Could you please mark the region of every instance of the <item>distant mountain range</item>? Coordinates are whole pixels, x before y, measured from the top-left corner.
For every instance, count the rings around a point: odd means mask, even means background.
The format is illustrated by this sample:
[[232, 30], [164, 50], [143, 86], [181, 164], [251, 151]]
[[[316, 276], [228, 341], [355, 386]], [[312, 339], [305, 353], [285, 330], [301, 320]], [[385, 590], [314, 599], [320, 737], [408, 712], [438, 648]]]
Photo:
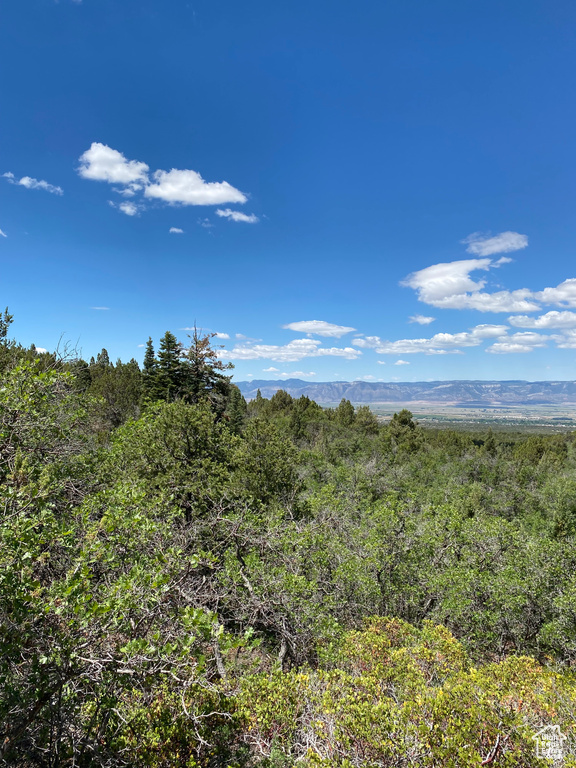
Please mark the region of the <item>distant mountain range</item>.
[[516, 405], [576, 404], [576, 381], [547, 381], [539, 382], [515, 381], [471, 381], [399, 382], [377, 383], [361, 381], [346, 382], [342, 381], [312, 383], [297, 379], [289, 379], [282, 381], [259, 380], [236, 382], [245, 398], [254, 399], [259, 388], [263, 397], [269, 398], [280, 388], [296, 398], [305, 395], [321, 404], [338, 403], [343, 397], [356, 404], [399, 403], [430, 403], [477, 406]]

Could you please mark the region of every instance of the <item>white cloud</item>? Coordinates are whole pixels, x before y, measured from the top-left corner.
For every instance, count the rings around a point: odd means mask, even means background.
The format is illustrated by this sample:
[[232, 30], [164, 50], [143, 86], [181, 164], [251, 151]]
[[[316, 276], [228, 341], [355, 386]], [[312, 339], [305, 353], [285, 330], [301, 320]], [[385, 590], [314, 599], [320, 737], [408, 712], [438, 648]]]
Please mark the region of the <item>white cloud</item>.
[[530, 317], [526, 315], [518, 315], [509, 317], [508, 321], [512, 326], [525, 328], [542, 329], [547, 329], [570, 328], [576, 327], [576, 313], [568, 311], [551, 311], [538, 317]]
[[291, 371], [293, 372], [283, 372], [278, 375], [285, 377], [291, 378], [296, 377], [307, 377], [316, 376], [316, 372]]
[[[473, 309], [484, 312], [528, 312], [538, 310], [539, 306], [535, 301], [537, 294], [533, 294], [529, 289], [521, 289], [513, 291], [500, 291], [493, 293], [481, 292], [487, 281], [483, 279], [472, 280], [470, 273], [482, 270], [486, 271], [500, 265], [501, 260], [495, 262], [487, 258], [465, 260], [436, 264], [413, 273], [402, 281], [401, 285], [413, 288], [422, 302], [440, 308], [463, 309]], [[574, 299], [576, 302], [576, 281], [575, 279]]]
[[128, 201], [122, 202], [118, 204], [111, 200], [108, 200], [108, 204], [113, 208], [117, 209], [129, 216], [134, 216], [138, 215], [143, 206], [139, 205], [136, 203]]
[[29, 189], [41, 189], [57, 195], [63, 195], [63, 190], [61, 187], [53, 185], [44, 180], [40, 180], [27, 176], [22, 177], [20, 180], [16, 180], [14, 174], [10, 172], [8, 172], [1, 175], [5, 178], [12, 184], [19, 185]]
[[548, 336], [532, 332], [518, 332], [497, 342], [486, 349], [488, 353], [497, 354], [522, 353], [529, 352], [538, 347], [545, 347], [550, 338]]
[[545, 304], [557, 305], [563, 307], [576, 307], [576, 278], [569, 278], [557, 286], [545, 288], [540, 292], [535, 293], [534, 296], [540, 301]]
[[259, 219], [256, 215], [252, 214], [248, 215], [241, 212], [228, 209], [217, 209], [216, 214], [221, 217], [227, 218], [232, 221], [238, 222], [251, 223], [258, 223]]
[[505, 325], [480, 324], [469, 331], [454, 334], [446, 333], [438, 333], [430, 338], [410, 339], [403, 339], [391, 342], [382, 340], [377, 336], [355, 339], [352, 344], [361, 348], [373, 348], [379, 354], [407, 354], [422, 353], [430, 355], [437, 354], [460, 353], [460, 347], [472, 347], [479, 346], [485, 340], [503, 337], [509, 329]]
[[507, 342], [499, 342], [501, 343], [496, 343], [487, 349], [486, 351], [493, 354], [527, 353], [532, 351], [534, 347], [530, 345], [524, 345], [519, 343]]
[[264, 373], [265, 372], [279, 372], [279, 369], [276, 368], [272, 366], [271, 367], [264, 369], [262, 369]]
[[402, 281], [401, 285], [410, 287], [417, 291], [421, 301], [432, 305], [449, 297], [462, 295], [470, 292], [482, 290], [486, 280], [474, 281], [470, 278], [470, 273], [479, 270], [488, 270], [492, 263], [490, 259], [469, 259], [451, 262], [435, 264], [412, 273]]
[[528, 237], [513, 231], [506, 231], [494, 236], [486, 235], [479, 233], [473, 233], [460, 242], [468, 245], [467, 252], [479, 256], [488, 256], [500, 253], [507, 253], [520, 250], [528, 246]]
[[229, 334], [228, 333], [220, 332], [215, 332], [215, 336], [216, 338], [225, 340], [230, 338]]
[[104, 306], [94, 306], [90, 309], [101, 311], [107, 311], [111, 308]]
[[57, 195], [63, 195], [63, 191], [61, 187], [53, 185], [43, 180], [38, 180], [32, 177], [24, 176], [16, 183], [29, 189], [41, 189]]
[[35, 350], [36, 352], [41, 354], [43, 353], [47, 353], [48, 349], [36, 346], [35, 345]]
[[436, 318], [428, 316], [424, 316], [419, 314], [409, 317], [409, 323], [416, 323], [422, 325], [427, 325], [435, 321]]
[[144, 192], [146, 197], [162, 200], [171, 204], [194, 205], [215, 205], [225, 203], [244, 203], [248, 199], [245, 195], [225, 181], [221, 182], [206, 182], [197, 171], [173, 169], [169, 171], [158, 170], [153, 175], [155, 183], [147, 185]]
[[[206, 182], [197, 171], [186, 169], [157, 170], [149, 176], [149, 167], [146, 163], [134, 160], [128, 160], [121, 152], [99, 142], [93, 142], [88, 150], [81, 155], [78, 173], [82, 178], [106, 182], [123, 187], [115, 190], [120, 195], [132, 197], [139, 193], [146, 198], [160, 200], [172, 205], [218, 205], [226, 203], [246, 203], [247, 196], [227, 182]], [[253, 215], [249, 216], [235, 211], [224, 210], [217, 212], [234, 220], [255, 223], [258, 219]], [[208, 227], [213, 226], [205, 220], [200, 222], [202, 226]]]
[[203, 218], [205, 219], [199, 219], [198, 222], [200, 226], [206, 229], [213, 229], [215, 225], [207, 218]]
[[567, 330], [564, 334], [560, 335], [554, 337], [557, 343], [557, 348], [568, 349], [576, 349], [576, 330]]
[[139, 210], [139, 206], [131, 202], [123, 202], [117, 206], [122, 212], [129, 216], [134, 216], [138, 214]]
[[360, 380], [371, 381], [376, 379], [377, 378], [373, 375], [369, 374], [361, 376], [358, 380]]
[[319, 340], [306, 338], [295, 340], [282, 346], [244, 343], [237, 345], [231, 350], [221, 350], [217, 353], [222, 359], [235, 360], [268, 359], [280, 362], [295, 362], [310, 357], [334, 356], [349, 359], [355, 359], [362, 354], [359, 350], [348, 347], [344, 348], [323, 348]]
[[7, 234], [4, 231], [0, 229], [0, 236], [6, 238], [7, 238]]
[[393, 364], [397, 366], [405, 365], [409, 365], [410, 363], [407, 361], [406, 361], [399, 359]]
[[384, 361], [378, 360], [377, 363], [381, 365], [385, 365], [388, 364]]
[[101, 143], [93, 142], [89, 150], [85, 151], [79, 159], [81, 164], [78, 170], [79, 175], [83, 178], [100, 181], [105, 181], [110, 183], [127, 185], [131, 183], [144, 184], [148, 182], [148, 176], [149, 166], [145, 163], [133, 160], [127, 160], [121, 152]]
[[308, 321], [299, 321], [286, 324], [281, 328], [295, 331], [299, 333], [305, 333], [309, 335], [318, 335], [326, 337], [339, 338], [344, 335], [356, 330], [355, 328], [338, 325], [324, 321], [312, 320]]
[[169, 233], [176, 234], [183, 234], [184, 232], [184, 230], [180, 228], [175, 227], [171, 227], [169, 230]]
[[[532, 312], [540, 310], [542, 304], [553, 305], [566, 308], [576, 308], [576, 278], [568, 278], [555, 287], [548, 287], [536, 292], [523, 288], [511, 291], [505, 290], [489, 293], [482, 290], [486, 284], [486, 279], [472, 279], [471, 273], [497, 268], [510, 260], [502, 258], [495, 261], [487, 258], [456, 261], [432, 265], [409, 275], [402, 281], [401, 285], [413, 288], [422, 302], [442, 309], [472, 309], [484, 312]], [[548, 313], [547, 319], [541, 321], [545, 325], [533, 327], [555, 327], [548, 323], [554, 322], [554, 318], [560, 322], [569, 322], [567, 315], [560, 316]]]

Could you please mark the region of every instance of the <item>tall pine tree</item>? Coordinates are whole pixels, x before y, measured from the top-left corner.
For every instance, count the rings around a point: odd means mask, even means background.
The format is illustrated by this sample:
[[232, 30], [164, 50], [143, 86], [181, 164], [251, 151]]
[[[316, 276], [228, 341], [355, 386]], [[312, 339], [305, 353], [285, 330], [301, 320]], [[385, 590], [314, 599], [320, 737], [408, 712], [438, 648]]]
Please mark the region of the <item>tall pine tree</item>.
[[171, 332], [167, 331], [160, 341], [157, 363], [158, 391], [161, 399], [171, 401], [183, 396], [186, 382], [186, 368], [182, 359], [182, 346]]
[[147, 342], [143, 365], [142, 376], [142, 398], [143, 402], [152, 402], [159, 399], [158, 363], [156, 359], [152, 338], [150, 336]]

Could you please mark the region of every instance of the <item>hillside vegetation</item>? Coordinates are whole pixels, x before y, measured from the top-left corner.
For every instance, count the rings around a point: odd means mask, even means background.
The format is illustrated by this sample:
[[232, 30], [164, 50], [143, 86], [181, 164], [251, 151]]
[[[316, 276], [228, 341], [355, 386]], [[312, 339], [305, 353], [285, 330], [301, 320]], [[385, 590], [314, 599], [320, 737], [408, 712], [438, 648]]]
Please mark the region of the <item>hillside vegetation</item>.
[[563, 766], [575, 766], [576, 679], [576, 456], [573, 435], [529, 436], [423, 431], [405, 409], [382, 426], [366, 406], [355, 408], [344, 399], [336, 409], [322, 409], [306, 396], [294, 399], [284, 391], [246, 403], [210, 345], [210, 337], [195, 333], [187, 348], [166, 333], [156, 354], [150, 340], [143, 370], [135, 362], [111, 364], [104, 350], [94, 361], [62, 361], [9, 340], [10, 315], [0, 317], [0, 761], [6, 766], [105, 766], [283, 768], [290, 766], [389, 767], [549, 766], [537, 756], [534, 735], [545, 725], [559, 725], [566, 737]]

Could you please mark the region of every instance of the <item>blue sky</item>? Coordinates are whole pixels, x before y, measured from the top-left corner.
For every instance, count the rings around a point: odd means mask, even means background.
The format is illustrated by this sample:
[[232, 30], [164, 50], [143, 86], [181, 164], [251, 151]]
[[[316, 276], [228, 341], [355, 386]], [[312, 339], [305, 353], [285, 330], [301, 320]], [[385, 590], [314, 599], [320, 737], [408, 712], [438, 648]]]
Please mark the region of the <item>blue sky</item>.
[[193, 324], [219, 334], [223, 358], [234, 362], [236, 379], [298, 377], [313, 380], [574, 379], [576, 367], [576, 216], [576, 106], [573, 81], [576, 68], [576, 4], [567, 1], [425, 0], [294, 0], [289, 3], [192, 0], [5, 0], [2, 11], [0, 157], [0, 303], [15, 313], [14, 333], [21, 342], [51, 349], [67, 341], [89, 357], [105, 346], [112, 357], [142, 359], [145, 340], [171, 330], [183, 341]]

